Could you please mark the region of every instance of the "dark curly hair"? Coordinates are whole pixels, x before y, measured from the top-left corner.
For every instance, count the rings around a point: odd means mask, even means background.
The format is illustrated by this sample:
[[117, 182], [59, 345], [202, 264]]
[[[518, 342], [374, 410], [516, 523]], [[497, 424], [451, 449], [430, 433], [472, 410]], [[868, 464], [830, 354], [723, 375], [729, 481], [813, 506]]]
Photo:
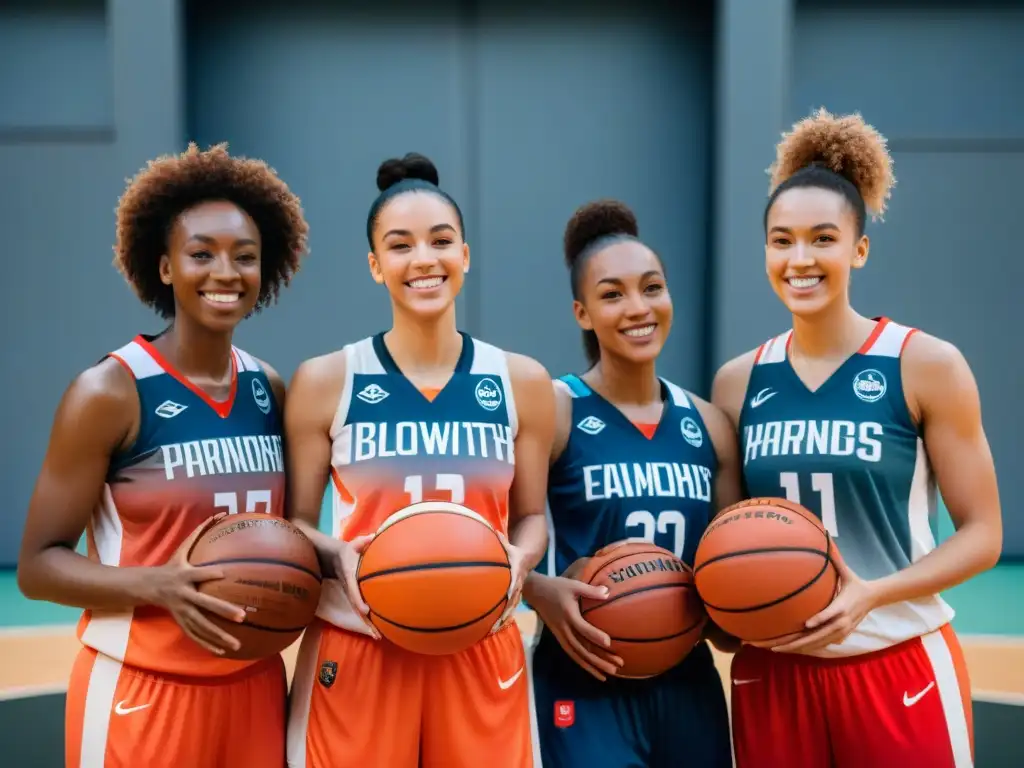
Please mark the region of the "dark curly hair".
[[893, 163], [884, 137], [858, 114], [835, 116], [821, 108], [812, 115], [797, 122], [777, 145], [775, 161], [769, 169], [771, 176], [770, 196], [765, 208], [764, 223], [766, 232], [768, 214], [777, 197], [787, 189], [802, 187], [820, 188], [833, 191], [844, 197], [854, 211], [858, 236], [863, 235], [868, 215], [879, 219], [883, 215], [895, 181], [892, 168]]
[[[638, 224], [634, 213], [626, 204], [616, 200], [605, 199], [588, 203], [577, 209], [566, 225], [563, 240], [564, 257], [570, 272], [570, 281], [574, 299], [580, 300], [580, 282], [586, 262], [594, 255], [614, 242], [629, 241], [640, 242]], [[585, 354], [591, 367], [600, 360], [600, 349], [596, 334], [585, 329], [582, 333]]]
[[168, 235], [177, 217], [183, 212], [204, 201], [227, 200], [244, 210], [255, 222], [262, 239], [262, 288], [254, 311], [259, 311], [275, 301], [281, 288], [289, 283], [307, 250], [308, 227], [299, 199], [264, 161], [229, 156], [226, 144], [219, 144], [204, 152], [192, 142], [181, 155], [168, 155], [152, 160], [130, 181], [118, 204], [114, 263], [142, 301], [167, 319], [175, 315], [173, 289], [161, 281], [159, 274], [160, 257], [166, 253]]

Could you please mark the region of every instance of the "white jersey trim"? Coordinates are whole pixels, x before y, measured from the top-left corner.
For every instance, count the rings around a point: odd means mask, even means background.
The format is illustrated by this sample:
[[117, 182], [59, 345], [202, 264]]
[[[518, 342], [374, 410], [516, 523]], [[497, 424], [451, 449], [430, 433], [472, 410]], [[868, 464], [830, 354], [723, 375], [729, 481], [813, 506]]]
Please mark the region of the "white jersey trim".
[[139, 380], [163, 374], [164, 370], [142, 346], [133, 340], [108, 355], [118, 360], [129, 369], [135, 379]]
[[474, 346], [474, 355], [470, 375], [496, 375], [500, 377], [505, 399], [505, 404], [512, 441], [516, 438], [518, 430], [518, 418], [513, 389], [506, 352], [497, 347], [470, 337]]
[[762, 345], [757, 354], [755, 365], [785, 362], [787, 354], [787, 349], [792, 332], [792, 328], [769, 340]]
[[910, 335], [917, 330], [891, 321], [886, 321], [881, 331], [875, 340], [862, 354], [870, 356], [882, 356], [896, 358], [900, 357], [906, 342]]
[[665, 385], [670, 395], [673, 405], [689, 409], [693, 409], [692, 401], [684, 390], [677, 385], [663, 378], [659, 377], [660, 381]]

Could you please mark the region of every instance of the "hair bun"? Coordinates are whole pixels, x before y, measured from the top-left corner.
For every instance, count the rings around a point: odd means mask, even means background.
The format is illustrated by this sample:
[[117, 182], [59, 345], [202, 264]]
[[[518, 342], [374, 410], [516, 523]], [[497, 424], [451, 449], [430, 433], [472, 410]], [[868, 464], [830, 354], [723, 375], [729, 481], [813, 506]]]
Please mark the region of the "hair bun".
[[377, 174], [377, 186], [379, 191], [383, 192], [402, 180], [409, 179], [423, 180], [437, 186], [439, 182], [439, 175], [436, 167], [430, 159], [418, 153], [408, 153], [402, 158], [393, 158], [386, 160], [380, 164]]
[[836, 117], [822, 107], [812, 115], [797, 122], [777, 146], [776, 160], [770, 168], [772, 190], [802, 169], [811, 166], [822, 166], [846, 178], [857, 187], [868, 211], [874, 217], [880, 216], [884, 211], [895, 180], [885, 138], [874, 128], [866, 123], [859, 113]]
[[628, 206], [620, 201], [611, 199], [605, 199], [588, 203], [578, 208], [568, 223], [564, 235], [564, 252], [566, 260], [570, 265], [588, 245], [602, 237], [618, 235], [638, 237], [639, 233], [636, 216]]

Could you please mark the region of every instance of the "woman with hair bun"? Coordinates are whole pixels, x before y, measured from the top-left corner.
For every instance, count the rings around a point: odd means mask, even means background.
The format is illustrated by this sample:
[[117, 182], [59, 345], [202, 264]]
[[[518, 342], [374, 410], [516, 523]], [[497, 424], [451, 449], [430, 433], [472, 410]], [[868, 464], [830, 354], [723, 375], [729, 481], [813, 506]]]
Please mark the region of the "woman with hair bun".
[[[532, 662], [541, 751], [545, 768], [597, 766], [604, 768], [656, 768], [683, 765], [693, 768], [727, 768], [732, 765], [727, 711], [721, 681], [706, 643], [701, 641], [679, 665], [652, 679], [628, 679], [615, 676], [622, 662], [608, 652], [609, 638], [582, 618], [578, 598], [603, 599], [606, 592], [574, 578], [593, 555], [631, 538], [652, 541], [692, 564], [696, 545], [716, 510], [740, 500], [739, 460], [734, 431], [727, 417], [715, 407], [656, 374], [656, 363], [672, 325], [673, 309], [661, 258], [639, 239], [636, 218], [630, 209], [618, 201], [596, 201], [580, 208], [567, 225], [563, 244], [577, 316], [590, 369], [580, 376], [567, 375], [555, 382], [557, 412], [548, 491], [552, 531], [546, 563], [528, 577], [523, 594], [544, 623]], [[630, 477], [654, 477], [656, 464], [675, 467], [678, 475], [697, 479], [692, 483], [670, 483], [672, 490], [636, 483], [625, 493], [619, 488], [605, 490], [594, 467], [624, 468]], [[556, 703], [574, 707], [574, 712], [554, 714]]]
[[[386, 289], [393, 311], [393, 328], [303, 363], [294, 376], [285, 424], [289, 478], [288, 515], [313, 539], [328, 577], [316, 622], [304, 634], [291, 699], [287, 762], [294, 768], [498, 768], [528, 768], [535, 764], [522, 637], [512, 616], [526, 575], [542, 557], [546, 548], [545, 493], [555, 408], [550, 377], [538, 362], [479, 341], [456, 329], [455, 302], [471, 260], [462, 214], [454, 199], [440, 188], [436, 166], [420, 154], [383, 162], [376, 175], [379, 192], [366, 218], [371, 278]], [[407, 652], [377, 637], [354, 577], [359, 556], [383, 521], [393, 513], [426, 499], [463, 504], [487, 519], [501, 535], [511, 566], [512, 587], [507, 609], [491, 635], [459, 654], [436, 657]], [[334, 537], [317, 530], [322, 497], [329, 478], [333, 481]], [[396, 451], [387, 434], [410, 422], [420, 427], [404, 450]], [[491, 393], [482, 401], [481, 385]]]
[[[792, 314], [792, 328], [724, 365], [716, 376], [712, 400], [730, 415], [740, 434], [746, 490], [751, 497], [786, 497], [818, 514], [838, 548], [841, 586], [836, 598], [798, 634], [743, 646], [733, 661], [733, 733], [738, 768], [903, 766], [960, 767], [974, 764], [970, 691], [963, 655], [950, 623], [954, 613], [938, 594], [995, 565], [1001, 550], [1001, 512], [993, 461], [982, 423], [978, 389], [966, 360], [952, 344], [883, 317], [866, 318], [850, 307], [850, 273], [865, 266], [870, 251], [865, 218], [882, 216], [893, 183], [892, 164], [883, 138], [858, 115], [836, 117], [823, 110], [797, 123], [779, 144], [765, 214], [766, 270], [773, 289]], [[933, 536], [937, 484], [957, 531], [938, 547]]]

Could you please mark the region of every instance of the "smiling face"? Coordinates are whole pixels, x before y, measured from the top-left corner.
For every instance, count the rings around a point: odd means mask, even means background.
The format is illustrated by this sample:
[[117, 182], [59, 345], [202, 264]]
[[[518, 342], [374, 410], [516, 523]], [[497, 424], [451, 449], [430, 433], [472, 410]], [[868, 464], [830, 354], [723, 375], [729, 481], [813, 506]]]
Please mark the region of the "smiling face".
[[610, 354], [636, 364], [650, 362], [659, 355], [670, 330], [673, 314], [673, 308], [660, 260], [648, 247], [636, 241], [628, 240], [610, 244], [589, 258], [580, 277], [579, 299], [574, 302], [574, 310], [581, 329], [594, 331], [603, 354]]
[[430, 317], [440, 315], [452, 307], [464, 281], [464, 275], [469, 266], [469, 246], [463, 241], [458, 214], [452, 206], [440, 196], [427, 191], [412, 191], [400, 194], [387, 202], [379, 213], [374, 230], [374, 250], [368, 254], [369, 268], [375, 281], [387, 287], [394, 306], [415, 315]]
[[227, 201], [212, 201], [198, 204], [182, 212], [173, 223], [167, 242], [167, 253], [160, 258], [160, 276], [162, 283], [172, 286], [175, 302], [175, 317], [187, 316], [209, 330], [230, 331], [254, 309], [259, 298], [261, 287], [261, 240], [259, 231], [251, 217], [239, 207]]
[[867, 236], [859, 233], [855, 214], [845, 197], [834, 191], [813, 187], [795, 187], [780, 194], [771, 207], [767, 218], [766, 271], [773, 289], [790, 311], [795, 315], [813, 316], [838, 302], [847, 303], [851, 269], [863, 267], [868, 257], [869, 243]]

